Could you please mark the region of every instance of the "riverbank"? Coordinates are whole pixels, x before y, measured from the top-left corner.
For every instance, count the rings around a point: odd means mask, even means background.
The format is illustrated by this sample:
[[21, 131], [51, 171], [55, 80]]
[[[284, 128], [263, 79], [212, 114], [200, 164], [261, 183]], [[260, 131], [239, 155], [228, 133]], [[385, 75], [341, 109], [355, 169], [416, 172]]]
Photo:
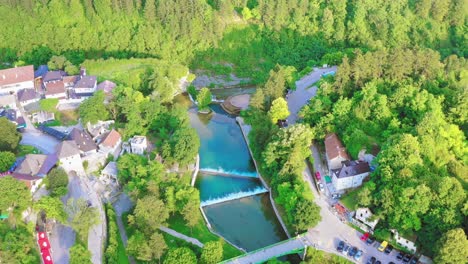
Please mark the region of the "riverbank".
[[237, 117], [236, 120], [238, 123], [241, 129], [244, 138], [255, 166], [258, 175], [262, 183], [267, 190], [268, 188], [270, 201], [278, 220], [280, 223], [282, 227], [288, 238], [291, 238], [291, 236], [288, 229], [281, 216], [272, 196], [272, 192], [270, 187], [263, 178], [260, 173], [258, 169], [258, 166], [255, 159], [249, 143], [248, 135], [251, 129], [251, 125], [246, 125], [242, 117]]

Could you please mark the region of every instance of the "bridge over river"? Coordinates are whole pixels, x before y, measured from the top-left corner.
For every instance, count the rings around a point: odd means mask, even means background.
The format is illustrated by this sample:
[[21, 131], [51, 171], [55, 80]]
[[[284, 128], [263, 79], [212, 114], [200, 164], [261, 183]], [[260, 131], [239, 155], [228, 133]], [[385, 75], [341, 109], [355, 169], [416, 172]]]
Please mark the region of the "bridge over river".
[[291, 254], [300, 253], [304, 253], [308, 245], [309, 247], [309, 242], [304, 234], [277, 243], [245, 254], [222, 262], [219, 264], [247, 264], [262, 263], [270, 259], [279, 257]]

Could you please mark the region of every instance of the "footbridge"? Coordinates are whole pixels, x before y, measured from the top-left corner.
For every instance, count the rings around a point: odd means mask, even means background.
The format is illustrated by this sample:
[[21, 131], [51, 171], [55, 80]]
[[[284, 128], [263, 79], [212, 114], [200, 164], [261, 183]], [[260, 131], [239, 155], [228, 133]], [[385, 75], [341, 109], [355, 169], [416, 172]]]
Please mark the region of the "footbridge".
[[219, 264], [247, 264], [262, 263], [270, 259], [292, 254], [304, 253], [308, 245], [308, 242], [304, 234], [280, 242], [245, 254], [222, 262]]

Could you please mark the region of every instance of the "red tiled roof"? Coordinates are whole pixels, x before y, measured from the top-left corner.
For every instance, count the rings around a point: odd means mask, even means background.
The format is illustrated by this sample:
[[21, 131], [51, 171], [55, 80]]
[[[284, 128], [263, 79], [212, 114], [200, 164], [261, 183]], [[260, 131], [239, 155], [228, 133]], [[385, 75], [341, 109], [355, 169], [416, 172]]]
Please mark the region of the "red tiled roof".
[[103, 145], [107, 147], [109, 147], [113, 148], [121, 138], [120, 134], [115, 130], [113, 129], [106, 135], [104, 139], [101, 143]]
[[333, 134], [328, 134], [325, 138], [325, 147], [328, 158], [329, 159], [333, 159], [339, 157], [341, 157], [345, 159], [350, 160], [350, 158], [347, 152], [346, 153], [346, 149], [335, 133], [331, 133]]
[[64, 82], [62, 81], [56, 81], [58, 82], [53, 82], [46, 84], [46, 95], [50, 95], [54, 94], [65, 93], [66, 90], [65, 89]]
[[33, 81], [34, 79], [34, 69], [32, 65], [28, 65], [28, 66], [19, 67], [2, 70], [0, 70], [0, 86], [9, 85], [11, 84], [24, 82], [29, 81]]

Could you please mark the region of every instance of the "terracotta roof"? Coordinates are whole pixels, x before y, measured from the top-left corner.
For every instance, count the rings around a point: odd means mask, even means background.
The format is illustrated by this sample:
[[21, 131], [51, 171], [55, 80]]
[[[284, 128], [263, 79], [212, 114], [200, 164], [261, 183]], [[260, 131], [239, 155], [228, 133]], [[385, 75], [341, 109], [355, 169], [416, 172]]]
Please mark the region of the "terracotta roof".
[[333, 134], [328, 134], [325, 138], [325, 146], [326, 152], [328, 159], [333, 159], [339, 157], [341, 157], [347, 160], [351, 160], [347, 152], [346, 153], [346, 149], [335, 133], [331, 133]]
[[92, 88], [95, 86], [96, 82], [96, 76], [82, 76], [75, 85], [74, 88]]
[[341, 178], [350, 177], [370, 172], [370, 168], [368, 163], [367, 162], [348, 161], [344, 162], [342, 168], [336, 170], [332, 170], [332, 174], [333, 172], [337, 178]]
[[98, 149], [97, 148], [97, 147], [91, 136], [85, 131], [83, 131], [77, 128], [75, 128], [69, 133], [69, 138], [75, 142], [81, 151], [86, 152], [94, 150]]
[[106, 147], [114, 148], [115, 146], [121, 138], [120, 134], [115, 130], [113, 128], [105, 137], [101, 143], [103, 145]]
[[46, 85], [46, 95], [50, 95], [54, 94], [65, 93], [66, 90], [65, 89], [64, 82], [62, 81], [59, 81], [55, 82], [51, 82], [47, 84]]
[[56, 149], [57, 155], [59, 159], [66, 158], [72, 156], [81, 154], [80, 153], [78, 147], [75, 142], [70, 140], [68, 140], [61, 142]]
[[38, 99], [39, 97], [38, 93], [33, 89], [23, 89], [19, 91], [18, 91], [17, 95], [20, 102], [29, 101], [29, 100]]
[[0, 86], [8, 85], [18, 83], [29, 81], [34, 81], [34, 69], [32, 65], [28, 65], [28, 66], [19, 67], [2, 70], [0, 70]]
[[64, 76], [63, 78], [63, 82], [66, 83], [76, 83], [76, 80], [77, 82], [79, 76], [77, 75], [74, 75], [70, 76]]
[[64, 78], [62, 77], [67, 75], [66, 72], [62, 71], [49, 71], [44, 75], [43, 82], [47, 82], [60, 80], [60, 81]]
[[108, 80], [106, 80], [102, 82], [97, 86], [97, 90], [102, 90], [106, 93], [111, 93], [112, 91], [116, 86], [116, 84]]

